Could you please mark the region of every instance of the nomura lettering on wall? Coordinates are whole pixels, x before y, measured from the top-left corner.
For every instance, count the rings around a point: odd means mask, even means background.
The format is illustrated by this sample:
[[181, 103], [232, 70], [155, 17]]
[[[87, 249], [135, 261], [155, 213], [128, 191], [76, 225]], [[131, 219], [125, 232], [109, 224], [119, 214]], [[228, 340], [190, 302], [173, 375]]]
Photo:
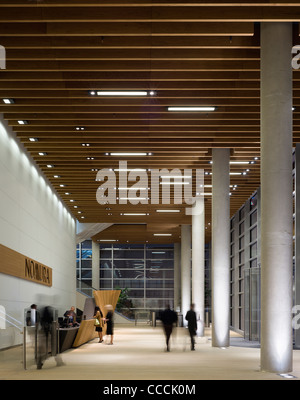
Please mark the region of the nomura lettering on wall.
[[17, 252], [2, 245], [0, 245], [0, 273], [2, 273], [17, 277], [18, 278], [24, 279], [40, 284], [48, 286], [52, 286], [52, 268], [48, 267], [41, 263]]

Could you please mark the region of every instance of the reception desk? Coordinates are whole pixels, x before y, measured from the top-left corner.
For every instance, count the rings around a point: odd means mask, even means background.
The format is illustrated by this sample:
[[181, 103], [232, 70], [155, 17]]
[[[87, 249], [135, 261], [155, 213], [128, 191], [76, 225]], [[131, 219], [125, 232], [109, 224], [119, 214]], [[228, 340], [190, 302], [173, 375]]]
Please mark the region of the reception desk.
[[76, 336], [79, 330], [79, 327], [73, 327], [71, 328], [60, 328], [59, 331], [59, 337], [58, 352], [61, 353], [71, 348], [72, 347]]
[[98, 337], [98, 333], [95, 331], [95, 327], [94, 324], [95, 320], [94, 319], [90, 319], [88, 320], [82, 320], [74, 341], [72, 347], [77, 347], [97, 337]]

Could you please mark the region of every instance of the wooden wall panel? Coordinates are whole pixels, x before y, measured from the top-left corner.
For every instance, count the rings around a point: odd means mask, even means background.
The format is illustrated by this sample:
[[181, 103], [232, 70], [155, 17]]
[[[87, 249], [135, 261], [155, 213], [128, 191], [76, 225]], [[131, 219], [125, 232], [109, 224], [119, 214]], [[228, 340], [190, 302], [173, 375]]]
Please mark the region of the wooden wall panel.
[[52, 286], [52, 268], [44, 265], [37, 261], [33, 260], [28, 257], [9, 248], [2, 245], [0, 245], [0, 273], [11, 275], [16, 277], [34, 282], [40, 284], [48, 286]]

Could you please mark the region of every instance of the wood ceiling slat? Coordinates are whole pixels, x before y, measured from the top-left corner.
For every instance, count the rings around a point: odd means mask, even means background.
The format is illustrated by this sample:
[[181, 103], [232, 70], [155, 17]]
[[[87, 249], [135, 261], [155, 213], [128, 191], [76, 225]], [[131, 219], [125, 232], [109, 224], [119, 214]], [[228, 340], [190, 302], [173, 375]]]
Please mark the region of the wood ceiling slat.
[[171, 23], [155, 22], [126, 22], [93, 24], [89, 22], [65, 22], [61, 23], [49, 22], [39, 22], [33, 23], [29, 22], [13, 23], [2, 22], [0, 25], [0, 36], [7, 36], [88, 36], [117, 36], [121, 35], [126, 36], [167, 36], [165, 35], [177, 36], [253, 36], [254, 28], [253, 23], [249, 22], [242, 23], [240, 22], [221, 22], [217, 23], [205, 22], [200, 24], [196, 22], [175, 22]]
[[38, 22], [43, 21], [51, 23], [61, 22], [68, 23], [87, 21], [92, 22], [115, 22], [119, 23], [126, 22], [150, 22], [154, 23], [161, 22], [166, 22], [171, 23], [184, 21], [195, 22], [241, 22], [280, 21], [289, 21], [294, 22], [299, 10], [298, 6], [282, 6], [272, 7], [258, 6], [231, 7], [219, 5], [218, 7], [205, 5], [188, 7], [184, 4], [171, 7], [162, 5], [158, 7], [154, 5], [142, 7], [138, 6], [133, 7], [109, 7], [109, 3], [104, 7], [68, 7], [60, 6], [59, 14], [55, 8], [43, 7], [28, 8], [21, 5], [18, 8], [18, 14], [12, 7], [1, 7], [0, 22]]
[[[117, 0], [46, 0], [42, 2], [19, 0], [0, 0], [0, 44], [6, 48], [6, 70], [0, 70], [0, 98], [13, 98], [15, 103], [11, 105], [0, 104], [0, 111], [75, 217], [84, 222], [107, 222], [119, 224], [112, 229], [119, 241], [170, 243], [180, 239], [180, 223], [191, 223], [190, 217], [185, 215], [185, 206], [180, 206], [181, 214], [157, 215], [155, 205], [118, 205], [100, 206], [96, 200], [96, 172], [90, 169], [117, 168], [119, 160], [104, 155], [109, 151], [142, 151], [154, 152], [152, 157], [125, 158], [129, 168], [171, 169], [198, 168], [211, 172], [211, 148], [231, 147], [231, 160], [252, 160], [260, 155], [260, 60], [259, 25], [254, 22], [283, 20], [295, 22], [293, 44], [299, 45], [300, 2], [295, 0], [273, 3], [259, 0], [249, 3], [238, 0], [211, 2], [191, 0], [187, 3], [159, 0], [148, 2]], [[248, 176], [231, 176], [231, 184], [238, 184], [237, 190], [232, 192], [230, 210], [232, 215], [260, 184], [260, 161], [251, 166]], [[127, 90], [139, 89], [156, 91], [157, 95], [151, 98], [102, 98], [89, 96], [90, 89]], [[294, 137], [294, 145], [300, 140], [299, 107], [300, 71], [293, 71]], [[166, 109], [170, 106], [215, 105], [217, 112], [206, 114], [170, 114]], [[121, 212], [133, 210], [145, 210], [151, 215], [143, 218], [120, 217]], [[154, 230], [170, 229], [174, 235], [169, 239], [153, 238]], [[211, 220], [211, 197], [205, 199], [206, 221]], [[246, 166], [231, 165], [231, 171], [242, 172]], [[71, 204], [65, 191], [72, 193], [76, 202]], [[21, 119], [28, 120], [28, 125], [22, 126], [17, 123]], [[205, 175], [205, 184], [211, 184], [211, 175]], [[49, 154], [43, 158], [37, 154], [44, 150]], [[86, 130], [78, 132], [75, 126], [84, 126]], [[39, 142], [30, 142], [29, 137], [38, 137]], [[207, 224], [206, 237], [210, 239], [210, 228]], [[81, 143], [91, 143], [89, 148], [82, 147]], [[96, 160], [86, 160], [88, 156], [94, 156]], [[47, 164], [53, 164], [55, 168], [47, 168]], [[146, 224], [130, 226], [136, 222]], [[55, 180], [54, 175], [62, 176]], [[195, 189], [195, 182], [190, 186]]]

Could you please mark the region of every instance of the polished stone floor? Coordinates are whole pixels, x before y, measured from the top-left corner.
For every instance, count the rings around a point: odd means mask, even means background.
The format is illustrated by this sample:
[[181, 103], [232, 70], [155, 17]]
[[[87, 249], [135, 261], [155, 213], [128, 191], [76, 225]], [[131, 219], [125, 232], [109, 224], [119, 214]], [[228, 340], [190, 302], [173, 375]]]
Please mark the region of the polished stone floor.
[[[115, 329], [115, 337], [113, 347], [104, 343], [99, 344], [96, 339], [75, 349], [71, 349], [61, 354], [63, 365], [58, 367], [53, 356], [48, 359], [41, 370], [37, 370], [35, 365], [29, 366], [28, 370], [24, 370], [22, 362], [22, 347], [17, 347], [0, 352], [0, 379], [5, 380], [104, 380], [108, 381], [119, 380], [256, 380], [281, 380], [285, 379], [275, 374], [260, 372], [260, 348], [244, 345], [242, 339], [237, 334], [231, 333], [233, 345], [227, 349], [211, 348], [210, 329], [206, 329], [205, 338], [197, 340], [196, 351], [190, 351], [189, 337], [185, 328], [177, 328], [174, 332], [172, 339], [170, 352], [165, 352], [164, 335], [161, 327], [118, 325]], [[294, 368], [293, 375], [300, 378], [300, 351], [294, 351]]]

